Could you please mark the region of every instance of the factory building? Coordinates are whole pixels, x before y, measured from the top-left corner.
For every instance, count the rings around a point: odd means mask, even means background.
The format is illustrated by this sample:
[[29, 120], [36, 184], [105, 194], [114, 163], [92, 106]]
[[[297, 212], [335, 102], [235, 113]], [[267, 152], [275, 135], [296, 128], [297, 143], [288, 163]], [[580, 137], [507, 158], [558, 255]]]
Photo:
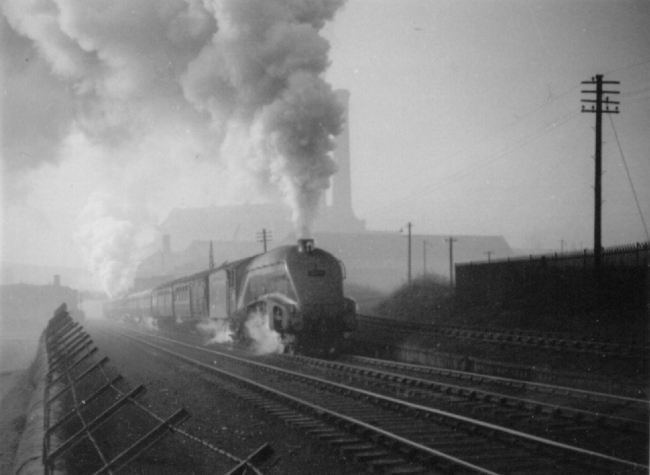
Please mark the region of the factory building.
[[[267, 233], [269, 248], [296, 242], [296, 236], [289, 208], [283, 204], [269, 203], [173, 210], [161, 226], [164, 236], [160, 251], [144, 261], [139, 268], [136, 278], [136, 289], [150, 288], [162, 282], [206, 269], [209, 264], [210, 247], [212, 242], [212, 259], [215, 265], [260, 253], [263, 249], [260, 234], [264, 229]], [[315, 245], [327, 250], [343, 261], [346, 268], [348, 284], [389, 292], [407, 281], [407, 238], [402, 234], [367, 230], [364, 221], [355, 216], [352, 205], [350, 130], [347, 114], [349, 99], [348, 91], [337, 91], [339, 99], [346, 107], [345, 127], [338, 139], [333, 156], [339, 168], [331, 181], [331, 200], [324, 202], [314, 228]], [[414, 235], [411, 242], [411, 273], [415, 278], [425, 272], [449, 276], [449, 250], [444, 235]], [[503, 236], [453, 236], [458, 239], [454, 244], [454, 262], [485, 261], [489, 253], [494, 258], [505, 258], [513, 255]]]

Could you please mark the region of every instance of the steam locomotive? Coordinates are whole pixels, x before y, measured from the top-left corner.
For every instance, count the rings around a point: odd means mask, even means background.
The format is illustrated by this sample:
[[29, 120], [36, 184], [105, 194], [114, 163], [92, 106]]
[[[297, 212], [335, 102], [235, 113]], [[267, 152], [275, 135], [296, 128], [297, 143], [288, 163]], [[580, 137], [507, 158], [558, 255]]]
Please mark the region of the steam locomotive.
[[104, 309], [105, 317], [113, 319], [131, 318], [137, 320], [152, 319], [158, 323], [193, 324], [212, 322], [219, 328], [227, 328], [235, 341], [246, 343], [251, 338], [247, 324], [253, 314], [263, 315], [268, 328], [277, 333], [286, 352], [297, 352], [305, 354], [329, 354], [337, 352], [344, 339], [344, 334], [356, 329], [356, 303], [343, 295], [344, 266], [332, 254], [314, 247], [313, 239], [300, 239], [297, 245], [282, 246], [269, 251], [163, 284], [150, 290], [130, 294], [122, 298], [106, 302]]

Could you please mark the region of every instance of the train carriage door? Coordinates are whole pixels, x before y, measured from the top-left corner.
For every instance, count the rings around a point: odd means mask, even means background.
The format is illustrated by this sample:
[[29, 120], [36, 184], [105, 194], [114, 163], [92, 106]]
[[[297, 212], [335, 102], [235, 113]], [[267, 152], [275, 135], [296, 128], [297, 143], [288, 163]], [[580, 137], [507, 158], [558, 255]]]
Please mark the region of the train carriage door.
[[232, 315], [237, 309], [236, 298], [236, 284], [235, 286], [236, 278], [236, 269], [227, 270], [227, 309], [228, 315]]
[[218, 271], [209, 274], [208, 292], [209, 316], [212, 319], [222, 319], [227, 318], [228, 314], [227, 309], [227, 289], [226, 274], [222, 271]]
[[201, 319], [207, 316], [206, 308], [205, 289], [205, 280], [202, 278], [193, 281], [190, 285], [191, 311], [194, 319]]
[[190, 282], [187, 286], [186, 293], [187, 291], [188, 308], [189, 318], [191, 319], [196, 317], [196, 312], [194, 308], [193, 300], [192, 296], [194, 292], [192, 282]]

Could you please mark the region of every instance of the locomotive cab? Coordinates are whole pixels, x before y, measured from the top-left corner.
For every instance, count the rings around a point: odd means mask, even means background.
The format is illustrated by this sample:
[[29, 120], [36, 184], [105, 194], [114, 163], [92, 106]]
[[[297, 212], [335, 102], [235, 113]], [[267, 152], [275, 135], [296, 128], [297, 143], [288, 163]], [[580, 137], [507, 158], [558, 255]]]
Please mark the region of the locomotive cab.
[[299, 239], [298, 242], [298, 252], [303, 253], [312, 253], [314, 249], [314, 240], [312, 239]]

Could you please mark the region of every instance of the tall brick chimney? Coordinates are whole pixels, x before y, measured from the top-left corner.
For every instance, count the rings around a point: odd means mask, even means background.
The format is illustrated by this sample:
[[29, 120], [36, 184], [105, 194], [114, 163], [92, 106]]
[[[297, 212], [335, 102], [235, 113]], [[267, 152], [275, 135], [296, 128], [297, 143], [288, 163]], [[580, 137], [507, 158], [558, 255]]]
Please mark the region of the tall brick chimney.
[[162, 251], [164, 255], [170, 255], [171, 253], [171, 236], [168, 234], [164, 234], [162, 237]]
[[334, 151], [333, 157], [338, 166], [338, 172], [333, 176], [332, 191], [332, 211], [337, 215], [344, 216], [352, 213], [351, 184], [350, 151], [349, 126], [349, 113], [348, 115], [350, 93], [346, 90], [337, 90], [335, 92], [339, 101], [345, 107], [344, 118], [344, 127], [342, 133], [336, 138], [336, 147]]

